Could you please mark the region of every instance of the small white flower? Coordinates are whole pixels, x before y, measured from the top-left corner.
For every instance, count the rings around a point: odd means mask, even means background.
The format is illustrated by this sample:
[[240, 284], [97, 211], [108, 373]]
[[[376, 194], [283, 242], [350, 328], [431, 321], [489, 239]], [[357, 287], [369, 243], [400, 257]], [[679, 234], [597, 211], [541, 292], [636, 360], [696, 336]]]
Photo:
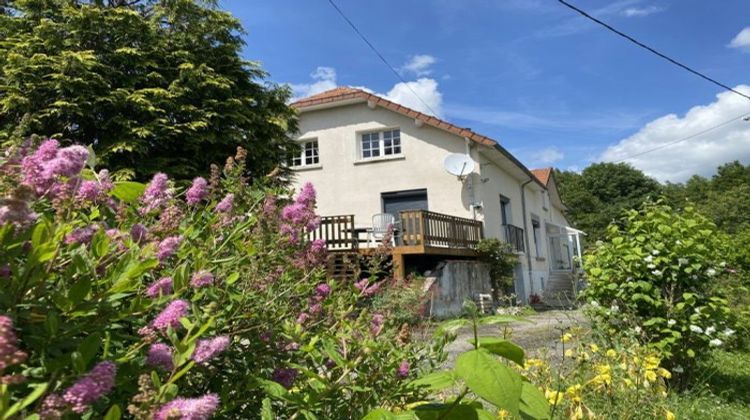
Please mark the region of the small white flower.
[[672, 326], [676, 324], [676, 320], [672, 319], [669, 319], [667, 323], [669, 325], [667, 326]]
[[652, 274], [658, 277], [663, 275], [663, 272], [659, 270], [654, 270], [653, 269]]
[[690, 325], [689, 328], [692, 332], [697, 333], [703, 333], [703, 331], [701, 327], [694, 325]]
[[644, 258], [644, 260], [645, 262], [650, 263], [653, 261], [653, 256], [651, 255], [649, 255]]
[[687, 265], [689, 261], [688, 260], [687, 258], [679, 258], [678, 260], [678, 264], [681, 265]]
[[709, 345], [717, 347], [720, 346], [724, 343], [721, 340], [716, 338], [709, 341]]
[[698, 278], [698, 276], [694, 274], [695, 275], [693, 275], [690, 277], [694, 280], [697, 280]]
[[240, 343], [241, 345], [246, 347], [250, 345], [251, 343], [249, 339], [245, 338], [244, 338], [240, 340]]
[[683, 373], [684, 371], [683, 367], [681, 366], [676, 366], [672, 368], [672, 371], [678, 373]]
[[735, 332], [735, 331], [729, 328], [728, 328], [724, 330], [723, 334], [728, 337], [732, 336]]
[[660, 253], [657, 249], [653, 249], [655, 250], [652, 250], [652, 254], [656, 256], [660, 254]]
[[706, 335], [710, 335], [714, 333], [716, 330], [717, 329], [713, 326], [710, 326], [705, 329], [705, 333]]
[[710, 267], [707, 271], [707, 275], [709, 276], [713, 276], [716, 275], [717, 271], [715, 269], [711, 268]]
[[598, 302], [596, 300], [592, 300], [590, 303], [591, 306], [596, 308], [600, 306]]
[[724, 261], [723, 261], [719, 264], [722, 268], [726, 267], [727, 263]]
[[643, 331], [642, 330], [640, 326], [636, 326], [634, 329], [634, 331], [638, 334], [639, 334]]
[[647, 265], [647, 268], [650, 269], [655, 269], [656, 267], [656, 265], [652, 263], [651, 263]]
[[618, 312], [619, 310], [619, 306], [615, 305], [612, 305], [610, 308], [611, 311], [614, 312]]

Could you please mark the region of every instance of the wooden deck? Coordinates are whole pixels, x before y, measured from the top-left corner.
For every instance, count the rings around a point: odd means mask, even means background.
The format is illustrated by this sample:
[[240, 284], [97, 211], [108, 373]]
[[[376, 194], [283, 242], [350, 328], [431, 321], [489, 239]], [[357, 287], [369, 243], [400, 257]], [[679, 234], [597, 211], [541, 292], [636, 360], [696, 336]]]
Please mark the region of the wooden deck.
[[[477, 244], [483, 237], [482, 222], [444, 214], [421, 210], [400, 211], [400, 225], [395, 226], [394, 243], [391, 252], [393, 259], [395, 275], [400, 278], [405, 277], [405, 255], [425, 255], [467, 257], [477, 256], [475, 249]], [[367, 243], [366, 230], [356, 226], [353, 215], [322, 216], [320, 227], [309, 234], [309, 240], [321, 239], [326, 241], [327, 249], [331, 252], [350, 252], [369, 253], [375, 249]]]

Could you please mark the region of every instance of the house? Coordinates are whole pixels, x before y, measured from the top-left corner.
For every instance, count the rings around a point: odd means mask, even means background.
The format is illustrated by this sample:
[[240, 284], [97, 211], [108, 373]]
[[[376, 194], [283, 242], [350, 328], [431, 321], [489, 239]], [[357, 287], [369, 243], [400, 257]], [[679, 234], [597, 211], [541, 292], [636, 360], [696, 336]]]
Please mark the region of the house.
[[[348, 87], [339, 87], [292, 103], [299, 114], [299, 135], [300, 153], [290, 158], [296, 188], [310, 181], [318, 191], [318, 213], [324, 217], [319, 236], [327, 240], [331, 250], [367, 249], [362, 239], [375, 214], [383, 213], [394, 214], [398, 231], [393, 256], [398, 275], [403, 276], [410, 268], [425, 269], [443, 258], [476, 258], [473, 247], [481, 237], [498, 238], [511, 243], [520, 258], [515, 279], [517, 296], [524, 300], [547, 289], [571, 290], [574, 256], [580, 253], [580, 232], [572, 228], [564, 215], [565, 207], [559, 196], [552, 169], [530, 170], [493, 139], [392, 102], [364, 90]], [[461, 177], [447, 173], [443, 162], [450, 153], [468, 156], [470, 172]]]

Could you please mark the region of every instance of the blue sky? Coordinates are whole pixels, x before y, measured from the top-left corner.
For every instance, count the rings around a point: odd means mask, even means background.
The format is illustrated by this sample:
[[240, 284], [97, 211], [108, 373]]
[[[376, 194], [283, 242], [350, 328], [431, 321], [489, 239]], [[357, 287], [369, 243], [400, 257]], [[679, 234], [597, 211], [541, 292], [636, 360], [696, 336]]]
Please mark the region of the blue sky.
[[[654, 56], [575, 14], [554, 0], [480, 0], [368, 1], [336, 0], [339, 6], [441, 118], [495, 138], [530, 167], [555, 166], [564, 169], [580, 169], [597, 160], [615, 161], [692, 134], [750, 111], [750, 101], [728, 93]], [[247, 31], [245, 57], [261, 62], [274, 82], [291, 84], [298, 96], [338, 85], [362, 86], [423, 111], [428, 111], [353, 32], [326, 0], [220, 0], [220, 6], [240, 18]], [[750, 93], [750, 28], [750, 4], [747, 0], [616, 0], [571, 0], [574, 4], [658, 49], [731, 86]], [[699, 137], [628, 160], [659, 180], [684, 181], [691, 173], [712, 174], [714, 166], [735, 158], [750, 163], [750, 122], [739, 121]]]

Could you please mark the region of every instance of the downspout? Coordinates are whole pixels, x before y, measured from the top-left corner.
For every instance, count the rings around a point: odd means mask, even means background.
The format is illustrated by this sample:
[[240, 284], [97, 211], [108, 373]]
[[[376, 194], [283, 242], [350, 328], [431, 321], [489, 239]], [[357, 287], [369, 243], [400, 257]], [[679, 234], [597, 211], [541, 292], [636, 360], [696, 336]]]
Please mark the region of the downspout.
[[[469, 191], [470, 208], [471, 208], [473, 220], [477, 220], [476, 208], [475, 203], [476, 203], [474, 187], [473, 179], [474, 179], [474, 171], [467, 176], [467, 187]], [[473, 159], [471, 155], [471, 151], [470, 140], [466, 137], [464, 137], [465, 143], [465, 151], [467, 156]]]
[[[520, 186], [521, 190], [522, 214], [523, 218], [524, 240], [526, 251], [527, 262], [528, 272], [530, 283], [530, 288], [533, 293], [533, 283], [532, 263], [531, 259], [530, 246], [528, 238], [528, 227], [526, 207], [525, 194], [525, 187], [534, 180], [530, 178]], [[523, 297], [523, 300], [526, 301], [527, 297]]]

